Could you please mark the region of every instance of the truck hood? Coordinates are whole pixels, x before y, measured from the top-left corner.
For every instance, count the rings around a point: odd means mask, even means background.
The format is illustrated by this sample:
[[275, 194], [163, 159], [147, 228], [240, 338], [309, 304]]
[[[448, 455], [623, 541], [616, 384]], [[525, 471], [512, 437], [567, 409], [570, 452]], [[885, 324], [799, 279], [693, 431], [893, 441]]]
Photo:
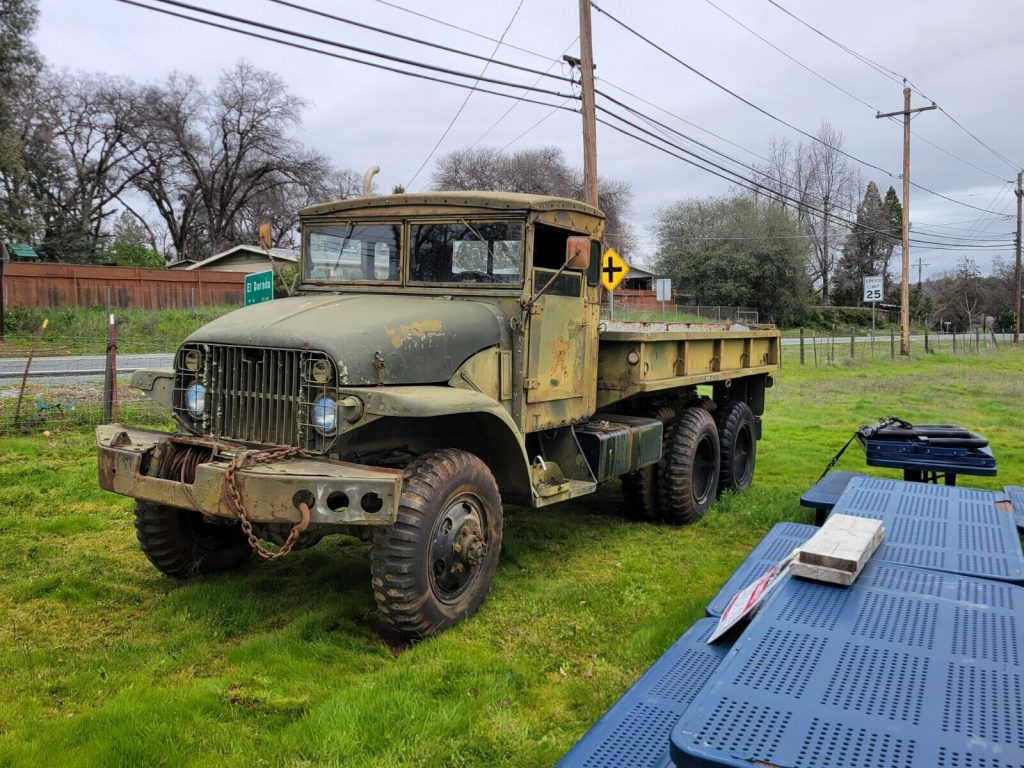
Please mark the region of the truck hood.
[[209, 323], [185, 339], [190, 342], [324, 351], [337, 362], [340, 384], [344, 386], [439, 383], [448, 380], [466, 359], [483, 349], [499, 344], [509, 333], [508, 320], [498, 308], [485, 303], [427, 297], [364, 295], [303, 296], [276, 300], [239, 309]]

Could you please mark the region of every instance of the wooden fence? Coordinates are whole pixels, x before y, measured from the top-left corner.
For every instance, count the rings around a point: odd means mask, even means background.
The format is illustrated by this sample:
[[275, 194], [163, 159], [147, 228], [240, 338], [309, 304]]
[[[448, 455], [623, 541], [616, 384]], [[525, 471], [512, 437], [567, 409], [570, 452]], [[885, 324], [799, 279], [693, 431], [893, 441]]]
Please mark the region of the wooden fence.
[[200, 305], [242, 304], [244, 295], [244, 273], [209, 271], [189, 271], [92, 265], [10, 262], [4, 268], [3, 283], [4, 298], [6, 307], [27, 306], [57, 307], [62, 306], [103, 306], [150, 309], [183, 308]]

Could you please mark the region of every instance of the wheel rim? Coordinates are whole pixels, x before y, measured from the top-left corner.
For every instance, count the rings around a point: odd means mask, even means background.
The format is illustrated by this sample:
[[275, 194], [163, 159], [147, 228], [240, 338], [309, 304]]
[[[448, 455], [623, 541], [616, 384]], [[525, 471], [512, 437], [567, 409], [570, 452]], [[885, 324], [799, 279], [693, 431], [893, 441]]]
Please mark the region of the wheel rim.
[[733, 465], [734, 463], [735, 481], [738, 486], [743, 486], [749, 479], [752, 472], [753, 446], [753, 439], [750, 429], [744, 426], [736, 433]]
[[487, 553], [486, 526], [487, 520], [481, 500], [472, 493], [463, 493], [451, 500], [433, 526], [428, 554], [428, 564], [431, 586], [437, 598], [446, 603], [456, 602], [468, 589], [474, 580]]
[[693, 495], [696, 502], [700, 504], [709, 497], [717, 481], [715, 474], [715, 449], [710, 436], [703, 435], [698, 443], [694, 458], [692, 478]]

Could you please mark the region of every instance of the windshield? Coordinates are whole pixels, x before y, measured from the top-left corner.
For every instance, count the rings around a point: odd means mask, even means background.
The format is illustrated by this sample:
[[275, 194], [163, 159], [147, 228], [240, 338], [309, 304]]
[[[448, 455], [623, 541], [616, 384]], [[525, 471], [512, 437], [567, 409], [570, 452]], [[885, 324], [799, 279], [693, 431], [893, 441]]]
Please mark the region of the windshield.
[[304, 263], [305, 277], [310, 280], [367, 281], [398, 281], [400, 277], [400, 252], [399, 248], [401, 223], [352, 224], [312, 227], [306, 231], [306, 250]]
[[457, 223], [416, 224], [411, 227], [411, 247], [410, 281], [429, 283], [489, 283], [516, 284], [520, 282], [522, 255], [522, 222], [471, 222], [461, 221]]

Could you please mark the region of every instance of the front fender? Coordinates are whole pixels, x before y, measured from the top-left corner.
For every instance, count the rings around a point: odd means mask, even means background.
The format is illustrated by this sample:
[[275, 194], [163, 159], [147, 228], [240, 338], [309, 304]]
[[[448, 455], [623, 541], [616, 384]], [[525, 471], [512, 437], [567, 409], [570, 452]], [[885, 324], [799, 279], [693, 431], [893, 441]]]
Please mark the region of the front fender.
[[379, 428], [396, 438], [402, 438], [402, 420], [422, 420], [424, 429], [431, 430], [431, 442], [438, 447], [458, 447], [471, 451], [487, 463], [503, 492], [509, 491], [512, 496], [529, 499], [532, 494], [528, 456], [524, 438], [506, 409], [497, 401], [477, 391], [444, 386], [430, 385], [426, 386], [387, 386], [371, 388], [340, 388], [338, 394], [357, 396], [364, 404], [364, 414], [360, 425], [381, 420]]

